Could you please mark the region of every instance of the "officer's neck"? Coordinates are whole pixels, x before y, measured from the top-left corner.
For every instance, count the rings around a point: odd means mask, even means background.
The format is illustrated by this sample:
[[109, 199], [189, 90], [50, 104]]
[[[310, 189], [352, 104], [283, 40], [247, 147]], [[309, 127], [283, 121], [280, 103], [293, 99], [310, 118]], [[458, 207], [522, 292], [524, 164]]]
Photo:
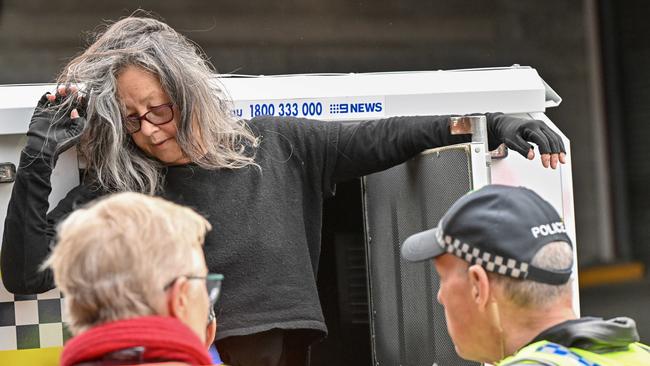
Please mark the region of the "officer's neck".
[[499, 309], [501, 313], [503, 332], [505, 338], [505, 342], [504, 346], [506, 355], [512, 355], [520, 349], [528, 344], [545, 330], [553, 326], [568, 320], [575, 319], [576, 315], [572, 309], [571, 299], [561, 299], [557, 301], [535, 309], [523, 308], [509, 302], [504, 302], [499, 304]]

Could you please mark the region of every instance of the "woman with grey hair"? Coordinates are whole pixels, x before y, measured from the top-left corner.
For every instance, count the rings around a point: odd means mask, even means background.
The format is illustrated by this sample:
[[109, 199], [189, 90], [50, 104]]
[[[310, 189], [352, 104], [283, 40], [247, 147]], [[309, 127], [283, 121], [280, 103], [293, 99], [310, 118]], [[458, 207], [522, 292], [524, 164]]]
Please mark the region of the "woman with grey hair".
[[[191, 207], [206, 216], [215, 230], [206, 236], [205, 254], [209, 270], [223, 273], [227, 279], [218, 311], [220, 326], [216, 343], [225, 363], [233, 365], [308, 365], [308, 345], [327, 335], [315, 281], [319, 257], [323, 200], [333, 194], [335, 183], [389, 168], [428, 148], [469, 141], [469, 136], [449, 134], [448, 116], [399, 117], [350, 124], [268, 116], [260, 116], [248, 121], [235, 120], [230, 112], [226, 92], [214, 80], [211, 65], [192, 43], [163, 22], [148, 18], [128, 17], [109, 26], [87, 50], [70, 62], [59, 78], [60, 85], [82, 85], [83, 94], [70, 87], [61, 87], [56, 95], [43, 96], [31, 122], [8, 211], [3, 241], [2, 274], [6, 287], [16, 293], [42, 292], [53, 287], [51, 271], [38, 272], [38, 266], [49, 253], [55, 224], [81, 203], [108, 192], [133, 191], [154, 194]], [[503, 143], [532, 160], [534, 153], [527, 140], [538, 144], [543, 164], [554, 168], [565, 159], [561, 138], [539, 121], [518, 119], [498, 113], [487, 113], [491, 149]], [[50, 177], [58, 153], [75, 142], [87, 164], [83, 183], [68, 194], [47, 216]]]

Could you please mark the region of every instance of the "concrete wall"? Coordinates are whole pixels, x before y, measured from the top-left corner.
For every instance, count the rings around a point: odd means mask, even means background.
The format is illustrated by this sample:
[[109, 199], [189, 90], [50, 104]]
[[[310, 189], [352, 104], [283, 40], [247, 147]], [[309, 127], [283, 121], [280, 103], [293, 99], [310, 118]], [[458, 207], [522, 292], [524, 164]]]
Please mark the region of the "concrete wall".
[[559, 0], [430, 1], [418, 0], [348, 1], [344, 0], [212, 1], [130, 1], [91, 2], [76, 0], [39, 1], [29, 0], [5, 0], [0, 17], [0, 84], [50, 81], [71, 56], [83, 49], [85, 36], [105, 19], [115, 19], [128, 14], [138, 6], [158, 13], [171, 25], [200, 44], [220, 72], [267, 74], [445, 69], [510, 65], [516, 63], [535, 67], [543, 78], [565, 99], [560, 107], [547, 111], [549, 115], [571, 139], [579, 253], [582, 265], [606, 258], [612, 244], [608, 214], [607, 181], [603, 177], [605, 159], [598, 152], [600, 131], [598, 125], [596, 96], [591, 92], [594, 86], [589, 59], [590, 52], [585, 7], [591, 1]]

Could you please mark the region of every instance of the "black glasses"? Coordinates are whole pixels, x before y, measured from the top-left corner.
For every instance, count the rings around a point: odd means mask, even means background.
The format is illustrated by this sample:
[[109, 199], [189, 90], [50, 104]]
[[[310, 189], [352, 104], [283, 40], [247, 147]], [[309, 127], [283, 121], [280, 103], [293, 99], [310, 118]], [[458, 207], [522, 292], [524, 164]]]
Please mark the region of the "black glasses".
[[128, 134], [133, 134], [139, 131], [141, 127], [141, 122], [143, 119], [155, 125], [162, 125], [170, 122], [174, 118], [173, 103], [168, 103], [152, 107], [146, 113], [141, 116], [128, 116], [124, 118], [124, 125]]
[[207, 292], [210, 303], [210, 307], [212, 308], [218, 299], [220, 292], [221, 288], [221, 284], [224, 278], [225, 277], [221, 274], [210, 273], [205, 276], [198, 276], [186, 275], [177, 277], [172, 280], [166, 285], [165, 284], [164, 290], [168, 289], [180, 278], [185, 278], [188, 280], [204, 280], [206, 285]]

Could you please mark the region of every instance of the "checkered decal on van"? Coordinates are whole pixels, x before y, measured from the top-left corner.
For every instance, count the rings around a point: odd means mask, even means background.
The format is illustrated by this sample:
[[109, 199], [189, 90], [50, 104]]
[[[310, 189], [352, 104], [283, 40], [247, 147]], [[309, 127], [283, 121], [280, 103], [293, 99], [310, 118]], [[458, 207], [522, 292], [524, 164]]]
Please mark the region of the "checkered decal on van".
[[8, 292], [0, 280], [0, 351], [30, 349], [36, 348], [61, 347], [65, 341], [71, 337], [63, 321], [62, 311], [64, 300], [57, 288], [41, 294], [31, 295], [15, 295]]

